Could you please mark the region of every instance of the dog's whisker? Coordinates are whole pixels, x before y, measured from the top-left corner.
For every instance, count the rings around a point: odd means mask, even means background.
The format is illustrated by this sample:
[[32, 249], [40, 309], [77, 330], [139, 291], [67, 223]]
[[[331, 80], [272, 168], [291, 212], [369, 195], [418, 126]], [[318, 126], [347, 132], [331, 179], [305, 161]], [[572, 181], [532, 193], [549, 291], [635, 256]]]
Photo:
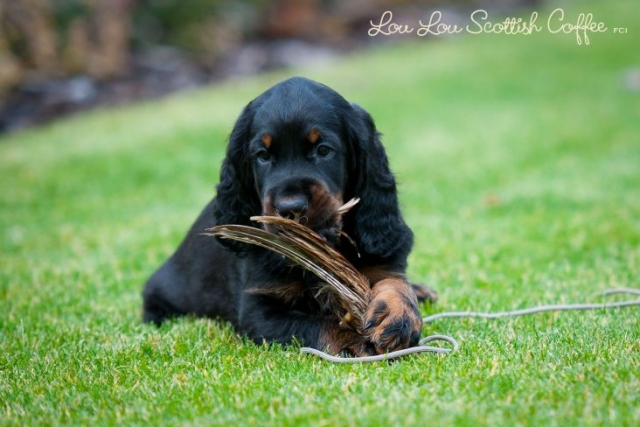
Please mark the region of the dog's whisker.
[[357, 244], [354, 239], [350, 237], [347, 233], [341, 230], [340, 233], [340, 235], [346, 239], [353, 247], [356, 251], [358, 259], [359, 258], [361, 258], [361, 256], [358, 245]]

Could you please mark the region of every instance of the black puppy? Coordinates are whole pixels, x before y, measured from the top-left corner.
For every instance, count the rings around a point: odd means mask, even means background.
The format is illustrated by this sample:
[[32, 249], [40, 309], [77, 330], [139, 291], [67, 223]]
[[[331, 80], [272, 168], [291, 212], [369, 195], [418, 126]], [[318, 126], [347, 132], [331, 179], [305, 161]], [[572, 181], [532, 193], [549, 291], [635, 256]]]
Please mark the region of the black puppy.
[[[144, 320], [158, 324], [171, 317], [188, 314], [228, 320], [241, 332], [257, 342], [290, 343], [294, 337], [305, 345], [335, 353], [346, 351], [356, 355], [382, 353], [415, 345], [420, 337], [422, 324], [416, 292], [422, 297], [434, 298], [428, 289], [410, 285], [405, 278], [407, 258], [412, 246], [413, 236], [399, 210], [394, 177], [371, 116], [358, 106], [351, 104], [330, 88], [304, 78], [293, 78], [275, 85], [246, 106], [235, 124], [221, 169], [217, 195], [205, 208], [177, 250], [147, 282], [144, 292]], [[241, 224], [260, 227], [249, 219], [255, 215], [275, 215], [304, 218], [304, 223], [322, 236], [368, 278], [372, 288], [372, 300], [366, 315], [364, 337], [339, 326], [339, 320], [315, 299], [320, 279], [271, 252], [256, 247], [203, 235], [205, 229], [221, 224]], [[336, 209], [354, 196], [361, 201], [339, 221]], [[356, 243], [344, 238], [342, 232]]]

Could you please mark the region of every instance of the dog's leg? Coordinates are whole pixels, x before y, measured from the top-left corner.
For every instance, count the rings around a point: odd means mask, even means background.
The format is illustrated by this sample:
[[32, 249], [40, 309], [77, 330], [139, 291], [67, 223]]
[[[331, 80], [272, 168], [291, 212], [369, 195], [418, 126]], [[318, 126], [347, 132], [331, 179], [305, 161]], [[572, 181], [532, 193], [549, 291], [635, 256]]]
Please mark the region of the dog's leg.
[[246, 294], [242, 300], [238, 325], [240, 331], [259, 344], [263, 342], [289, 344], [296, 341], [306, 346], [326, 351], [332, 354], [348, 353], [357, 356], [372, 355], [374, 350], [364, 337], [349, 329], [340, 326], [339, 321], [335, 316], [306, 314], [299, 311], [286, 309], [276, 302], [267, 301], [261, 296]]
[[418, 299], [413, 286], [406, 281], [404, 275], [381, 268], [370, 268], [362, 271], [372, 284], [372, 298], [364, 319], [364, 324], [366, 337], [374, 344], [377, 352], [381, 353], [405, 348], [416, 345], [421, 336], [422, 320], [418, 307]]

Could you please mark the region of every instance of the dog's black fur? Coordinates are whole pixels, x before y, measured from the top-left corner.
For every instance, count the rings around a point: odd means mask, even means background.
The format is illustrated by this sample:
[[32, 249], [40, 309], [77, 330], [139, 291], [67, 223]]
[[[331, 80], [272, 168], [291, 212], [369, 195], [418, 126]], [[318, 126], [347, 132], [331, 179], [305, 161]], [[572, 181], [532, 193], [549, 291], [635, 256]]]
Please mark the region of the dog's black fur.
[[[147, 282], [144, 292], [144, 320], [158, 324], [171, 317], [188, 314], [225, 319], [256, 342], [290, 343], [294, 338], [306, 345], [335, 352], [347, 351], [358, 355], [384, 352], [414, 345], [420, 336], [421, 321], [415, 292], [404, 277], [413, 237], [399, 210], [395, 180], [372, 119], [362, 108], [348, 102], [330, 88], [304, 78], [293, 78], [275, 85], [246, 106], [235, 124], [221, 170], [216, 196], [205, 208], [177, 250]], [[221, 224], [241, 224], [258, 227], [249, 217], [261, 214], [301, 217], [301, 221], [316, 231], [351, 261], [353, 265], [367, 276], [372, 286], [372, 301], [365, 319], [366, 333], [362, 336], [339, 326], [336, 318], [315, 298], [319, 280], [276, 254], [253, 246], [203, 235], [205, 229]], [[342, 218], [335, 214], [337, 207], [355, 196], [361, 201]], [[341, 236], [341, 230], [353, 239], [356, 245]], [[422, 296], [433, 297], [424, 288]]]

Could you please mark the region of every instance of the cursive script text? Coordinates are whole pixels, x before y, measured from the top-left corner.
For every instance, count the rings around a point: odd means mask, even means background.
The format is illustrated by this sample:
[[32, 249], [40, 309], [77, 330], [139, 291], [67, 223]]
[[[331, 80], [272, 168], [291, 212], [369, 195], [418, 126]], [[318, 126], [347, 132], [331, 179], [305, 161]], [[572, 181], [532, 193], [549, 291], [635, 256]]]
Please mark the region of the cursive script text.
[[[603, 33], [608, 31], [605, 23], [596, 21], [592, 13], [581, 13], [573, 20], [566, 18], [565, 11], [560, 7], [551, 12], [546, 22], [546, 27], [539, 20], [539, 13], [534, 11], [528, 18], [514, 17], [508, 17], [495, 21], [491, 20], [488, 12], [483, 9], [475, 10], [469, 17], [470, 22], [466, 25], [446, 22], [441, 11], [435, 11], [430, 14], [427, 21], [418, 20], [417, 26], [404, 23], [395, 22], [392, 11], [385, 11], [377, 21], [371, 20], [368, 35], [372, 37], [415, 34], [420, 37], [459, 34], [464, 32], [475, 35], [481, 34], [530, 35], [546, 31], [552, 34], [574, 34], [578, 45], [590, 45], [590, 35], [597, 33]], [[620, 34], [626, 34], [626, 28], [618, 29]]]

